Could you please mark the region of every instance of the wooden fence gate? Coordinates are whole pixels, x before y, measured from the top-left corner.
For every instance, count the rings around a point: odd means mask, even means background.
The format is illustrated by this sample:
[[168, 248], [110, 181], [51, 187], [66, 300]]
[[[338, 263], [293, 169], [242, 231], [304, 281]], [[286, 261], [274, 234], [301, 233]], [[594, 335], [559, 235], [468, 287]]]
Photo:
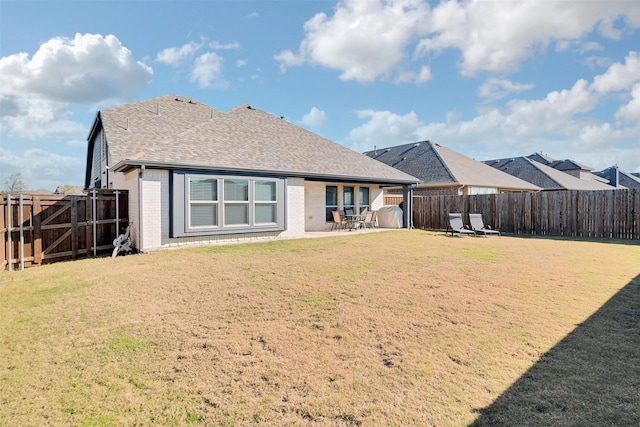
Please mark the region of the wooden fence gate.
[[77, 196], [49, 195], [5, 195], [0, 201], [0, 271], [17, 269], [86, 256], [90, 256], [113, 249], [113, 241], [128, 224], [128, 192], [124, 190], [92, 190], [89, 194]]

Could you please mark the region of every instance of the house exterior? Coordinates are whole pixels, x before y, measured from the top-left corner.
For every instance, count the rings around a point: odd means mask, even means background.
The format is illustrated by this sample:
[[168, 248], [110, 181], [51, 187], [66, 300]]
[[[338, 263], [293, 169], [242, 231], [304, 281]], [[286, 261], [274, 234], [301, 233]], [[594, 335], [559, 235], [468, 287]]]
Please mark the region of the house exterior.
[[384, 205], [383, 188], [387, 186], [402, 186], [409, 204], [412, 186], [418, 179], [246, 104], [225, 112], [219, 111], [196, 100], [178, 95], [167, 95], [147, 100], [99, 111], [89, 134], [85, 181], [85, 189], [98, 188], [125, 189], [129, 191], [129, 214], [132, 225], [131, 235], [136, 249], [143, 251], [179, 246], [303, 237], [305, 232], [329, 230], [332, 223], [331, 210], [342, 208], [377, 210]]
[[485, 161], [486, 164], [496, 169], [533, 184], [547, 191], [570, 190], [602, 190], [613, 189], [606, 183], [599, 178], [593, 179], [581, 179], [573, 175], [539, 162], [528, 157], [517, 157], [513, 158], [499, 159]]
[[[420, 182], [414, 191], [414, 195], [457, 195], [494, 194], [507, 192], [540, 191], [540, 187], [494, 169], [489, 166], [428, 140], [420, 142], [373, 150], [363, 153], [368, 156], [420, 179]], [[401, 189], [390, 189], [389, 193], [399, 192]]]

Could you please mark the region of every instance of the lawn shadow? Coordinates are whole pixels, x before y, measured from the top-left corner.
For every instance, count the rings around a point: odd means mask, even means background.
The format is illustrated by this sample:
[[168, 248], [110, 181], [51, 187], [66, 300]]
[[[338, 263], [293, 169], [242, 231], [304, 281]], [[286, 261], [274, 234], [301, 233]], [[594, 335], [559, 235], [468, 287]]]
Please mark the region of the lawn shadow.
[[638, 275], [591, 316], [550, 350], [530, 369], [488, 407], [478, 410], [480, 415], [471, 426], [547, 426], [551, 425], [574, 426], [623, 426], [640, 425], [640, 275]]

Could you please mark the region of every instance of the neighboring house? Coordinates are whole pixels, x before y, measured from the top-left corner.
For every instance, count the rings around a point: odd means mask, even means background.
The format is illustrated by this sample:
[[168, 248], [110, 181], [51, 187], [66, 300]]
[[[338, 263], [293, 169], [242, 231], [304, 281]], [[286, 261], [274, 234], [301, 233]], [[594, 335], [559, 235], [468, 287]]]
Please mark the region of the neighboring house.
[[414, 191], [414, 195], [457, 195], [480, 194], [493, 194], [507, 192], [536, 191], [541, 190], [537, 186], [494, 169], [482, 163], [430, 141], [421, 142], [402, 145], [370, 151], [365, 153], [368, 156], [416, 177], [421, 181]]
[[499, 159], [485, 161], [486, 164], [496, 169], [509, 174], [540, 187], [544, 190], [604, 190], [611, 189], [611, 186], [596, 179], [581, 179], [526, 157], [517, 157], [513, 158]]
[[621, 188], [640, 188], [640, 177], [634, 175], [620, 170], [617, 166], [612, 166], [608, 168], [598, 172], [594, 172], [594, 174], [607, 180], [612, 187]]
[[305, 231], [330, 230], [333, 210], [347, 208], [376, 210], [384, 205], [383, 186], [402, 186], [405, 190], [405, 198], [410, 204], [411, 188], [417, 179], [251, 106], [242, 105], [224, 113], [193, 99], [177, 95], [167, 95], [147, 100], [99, 111], [89, 134], [85, 181], [85, 188], [113, 188], [129, 190], [129, 213], [135, 247], [142, 251], [188, 244], [210, 244], [229, 241], [245, 241], [303, 237]]

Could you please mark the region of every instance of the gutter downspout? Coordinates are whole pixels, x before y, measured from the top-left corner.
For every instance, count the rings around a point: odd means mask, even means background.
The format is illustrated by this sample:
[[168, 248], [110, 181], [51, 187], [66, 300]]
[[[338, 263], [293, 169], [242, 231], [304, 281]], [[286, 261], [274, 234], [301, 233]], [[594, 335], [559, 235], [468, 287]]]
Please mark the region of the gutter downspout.
[[142, 194], [143, 180], [145, 169], [145, 165], [141, 165], [138, 178], [138, 225], [139, 223], [138, 231], [139, 247], [138, 249], [140, 253], [144, 253], [143, 240], [143, 208], [142, 199], [143, 201]]

